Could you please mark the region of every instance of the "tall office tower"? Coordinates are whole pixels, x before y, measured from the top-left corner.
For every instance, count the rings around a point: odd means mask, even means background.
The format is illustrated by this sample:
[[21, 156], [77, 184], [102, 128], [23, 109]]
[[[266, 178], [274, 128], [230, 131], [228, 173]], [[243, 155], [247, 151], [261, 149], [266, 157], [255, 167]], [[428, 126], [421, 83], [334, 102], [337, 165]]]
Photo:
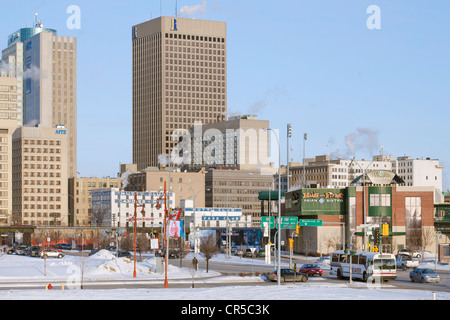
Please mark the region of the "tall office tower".
[[[24, 63], [24, 42], [36, 35], [44, 31], [50, 32], [56, 36], [56, 30], [47, 28], [44, 28], [36, 13], [33, 27], [22, 28], [8, 36], [7, 46], [8, 47], [2, 50], [2, 61], [0, 61], [0, 76], [5, 76], [17, 78], [20, 96], [18, 96], [18, 110], [19, 114], [18, 121], [18, 125], [22, 125], [23, 102], [25, 93], [23, 89]], [[30, 76], [32, 72], [36, 76], [36, 69], [27, 71], [27, 75]]]
[[[44, 28], [36, 16], [34, 28], [23, 28], [8, 37], [8, 47], [2, 51], [3, 66], [8, 61], [10, 70], [16, 74], [19, 79], [23, 80], [23, 126], [60, 128], [64, 125], [69, 135], [69, 156], [68, 177], [74, 176], [77, 170], [77, 68], [77, 38], [57, 36], [56, 30]], [[16, 62], [14, 68], [10, 59], [15, 58]]]
[[69, 139], [69, 156], [68, 177], [75, 176], [77, 168], [77, 46], [76, 38], [70, 37], [55, 36], [52, 32], [44, 31], [25, 41], [24, 80], [24, 126], [33, 126], [57, 128], [63, 126], [68, 129]]
[[21, 106], [19, 106], [22, 97], [21, 92], [17, 78], [4, 75], [0, 77], [0, 225], [9, 225], [20, 220], [13, 214], [12, 199], [12, 184], [13, 180], [12, 167], [12, 137], [14, 132], [21, 124]]
[[149, 166], [158, 166], [158, 155], [169, 154], [179, 141], [171, 141], [173, 129], [189, 129], [197, 121], [204, 123], [211, 123], [224, 120], [227, 106], [226, 23], [182, 18], [160, 17], [132, 27], [133, 81], [133, 163], [137, 164], [138, 171]]

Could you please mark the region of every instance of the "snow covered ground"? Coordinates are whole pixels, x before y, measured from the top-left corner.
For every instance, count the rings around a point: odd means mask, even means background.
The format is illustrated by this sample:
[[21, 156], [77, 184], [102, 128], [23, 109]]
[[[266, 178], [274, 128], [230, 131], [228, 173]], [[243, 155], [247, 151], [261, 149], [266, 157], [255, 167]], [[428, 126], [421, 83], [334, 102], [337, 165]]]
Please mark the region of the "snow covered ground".
[[[424, 290], [407, 290], [395, 289], [391, 284], [373, 285], [355, 281], [351, 285], [345, 281], [339, 284], [327, 282], [324, 278], [312, 277], [305, 283], [287, 284], [280, 286], [257, 285], [253, 286], [238, 285], [209, 288], [179, 289], [170, 287], [171, 283], [184, 281], [188, 283], [192, 282], [193, 271], [187, 263], [181, 268], [171, 265], [168, 270], [169, 288], [163, 288], [164, 273], [156, 272], [156, 258], [151, 255], [143, 257], [143, 261], [136, 264], [137, 279], [161, 284], [161, 289], [125, 289], [95, 290], [79, 289], [82, 277], [86, 281], [133, 280], [134, 261], [124, 258], [117, 258], [105, 249], [87, 258], [66, 255], [63, 259], [50, 258], [46, 260], [24, 256], [0, 254], [0, 288], [12, 285], [16, 288], [0, 291], [1, 300], [15, 300], [19, 299], [32, 300], [117, 300], [281, 300], [425, 300], [429, 299], [450, 300], [450, 292], [435, 292]], [[214, 271], [199, 270], [194, 273], [195, 283], [211, 281], [221, 282], [242, 280], [258, 282], [265, 282], [264, 276], [243, 277], [225, 277]], [[220, 253], [213, 261], [255, 265], [264, 264], [263, 260], [234, 257], [228, 259]], [[36, 289], [24, 290], [20, 288], [25, 283], [36, 283]], [[44, 283], [53, 284], [53, 290], [46, 290]], [[434, 263], [427, 262], [421, 265], [434, 268]], [[439, 269], [450, 270], [450, 267], [437, 264]], [[330, 266], [325, 264], [320, 266], [326, 273]]]

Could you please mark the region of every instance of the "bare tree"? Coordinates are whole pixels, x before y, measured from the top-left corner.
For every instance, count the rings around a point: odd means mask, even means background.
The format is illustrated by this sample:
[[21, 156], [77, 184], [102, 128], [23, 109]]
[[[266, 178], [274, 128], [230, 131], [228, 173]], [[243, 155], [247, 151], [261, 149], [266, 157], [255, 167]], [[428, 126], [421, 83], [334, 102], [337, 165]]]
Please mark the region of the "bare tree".
[[136, 240], [137, 250], [139, 253], [139, 260], [142, 261], [142, 252], [144, 252], [148, 250], [149, 245], [149, 241], [145, 234], [138, 234]]
[[215, 255], [219, 252], [219, 247], [217, 246], [215, 234], [211, 234], [207, 236], [202, 238], [200, 244], [200, 251], [203, 255], [206, 261], [206, 271], [208, 274], [209, 268], [209, 260]]
[[186, 241], [184, 239], [180, 238], [179, 245], [179, 250], [180, 264], [180, 268], [182, 268], [182, 263], [183, 259], [187, 256], [187, 254], [191, 251], [186, 248]]
[[93, 207], [91, 211], [91, 224], [94, 225], [98, 226], [102, 226], [109, 212], [107, 208], [103, 208], [98, 206], [94, 207]]
[[131, 233], [126, 237], [123, 237], [121, 241], [120, 245], [123, 250], [128, 251], [134, 250], [134, 239]]
[[337, 250], [341, 245], [341, 241], [337, 236], [333, 235], [334, 236], [328, 237], [326, 236], [323, 240], [323, 242], [325, 245], [327, 249], [327, 252], [330, 247], [333, 249], [331, 251]]
[[426, 248], [433, 244], [435, 240], [435, 234], [434, 230], [430, 229], [431, 228], [427, 228], [423, 230], [422, 235], [422, 252], [423, 250], [422, 256], [422, 260], [423, 262], [424, 255], [424, 251], [426, 251]]

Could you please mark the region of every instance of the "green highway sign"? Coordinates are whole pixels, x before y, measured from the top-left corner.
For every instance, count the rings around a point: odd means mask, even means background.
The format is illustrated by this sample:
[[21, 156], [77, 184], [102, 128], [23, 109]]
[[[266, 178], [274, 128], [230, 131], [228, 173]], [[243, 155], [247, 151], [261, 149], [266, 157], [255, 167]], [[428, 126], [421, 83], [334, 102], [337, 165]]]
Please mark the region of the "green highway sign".
[[297, 217], [281, 217], [281, 229], [295, 229], [296, 225], [297, 225], [298, 219]]
[[322, 226], [322, 220], [316, 219], [300, 219], [299, 221], [299, 225], [302, 226], [316, 226], [314, 227]]
[[[264, 224], [267, 223], [269, 223], [269, 227], [270, 229], [274, 229], [275, 227], [275, 217], [262, 216], [261, 219], [261, 228], [264, 228]], [[270, 224], [269, 222], [270, 219]]]

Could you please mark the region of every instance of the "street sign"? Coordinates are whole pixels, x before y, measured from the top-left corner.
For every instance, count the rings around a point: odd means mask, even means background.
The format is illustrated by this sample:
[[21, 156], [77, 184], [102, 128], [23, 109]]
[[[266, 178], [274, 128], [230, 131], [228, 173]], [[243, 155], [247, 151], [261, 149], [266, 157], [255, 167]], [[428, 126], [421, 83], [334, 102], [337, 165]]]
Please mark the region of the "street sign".
[[281, 221], [280, 226], [281, 224], [281, 229], [295, 229], [298, 221], [298, 218], [296, 217], [281, 217]]
[[261, 228], [264, 228], [264, 223], [269, 223], [269, 219], [270, 221], [269, 228], [272, 229], [276, 228], [275, 227], [275, 217], [262, 216], [261, 219]]
[[302, 226], [313, 226], [317, 227], [322, 226], [322, 220], [318, 219], [300, 219], [299, 221], [299, 225]]
[[227, 221], [225, 220], [234, 221], [240, 221], [241, 216], [206, 216], [202, 216], [202, 221]]

